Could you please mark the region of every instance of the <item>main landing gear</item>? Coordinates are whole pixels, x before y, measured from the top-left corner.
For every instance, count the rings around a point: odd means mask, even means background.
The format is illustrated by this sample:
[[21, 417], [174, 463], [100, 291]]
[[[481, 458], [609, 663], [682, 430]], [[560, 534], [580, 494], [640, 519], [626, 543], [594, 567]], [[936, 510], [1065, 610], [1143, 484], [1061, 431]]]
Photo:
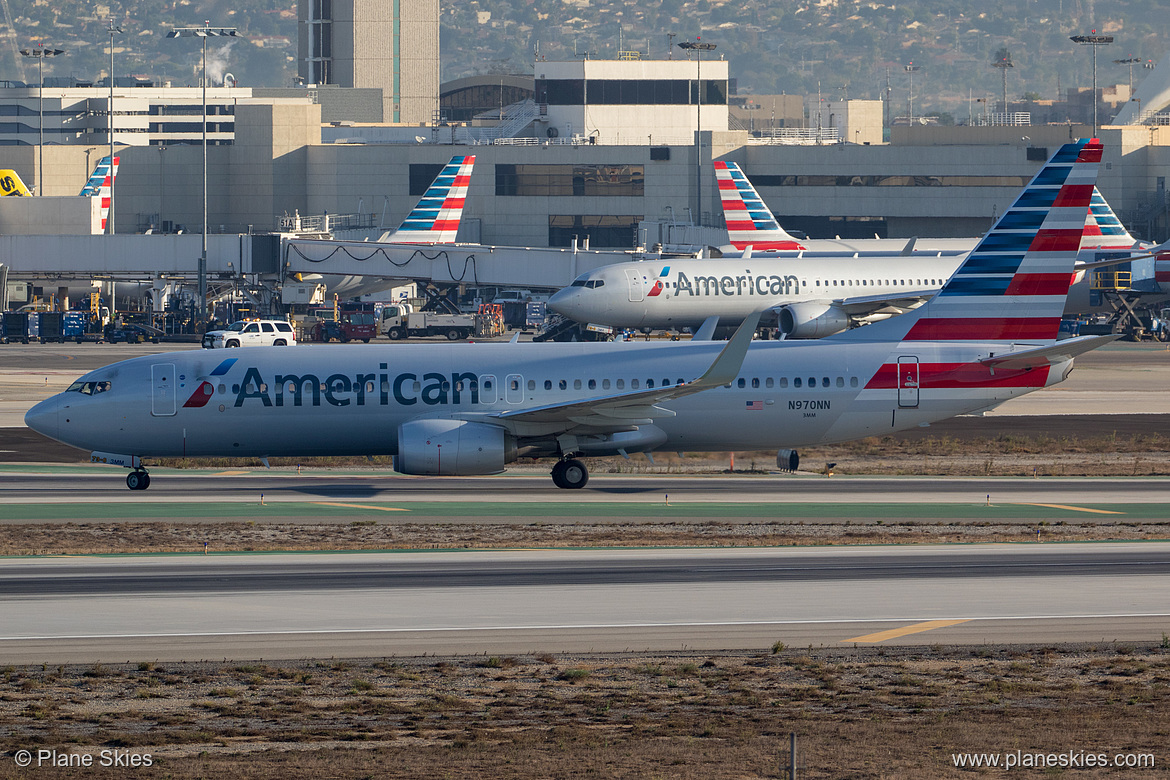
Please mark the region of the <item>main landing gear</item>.
[[139, 468], [132, 471], [127, 475], [126, 481], [128, 489], [136, 491], [148, 489], [150, 482], [150, 477], [148, 473], [145, 469]]
[[558, 462], [553, 468], [551, 474], [554, 483], [558, 488], [567, 489], [577, 489], [582, 488], [587, 484], [589, 476], [587, 468], [581, 461], [574, 459], [566, 459]]

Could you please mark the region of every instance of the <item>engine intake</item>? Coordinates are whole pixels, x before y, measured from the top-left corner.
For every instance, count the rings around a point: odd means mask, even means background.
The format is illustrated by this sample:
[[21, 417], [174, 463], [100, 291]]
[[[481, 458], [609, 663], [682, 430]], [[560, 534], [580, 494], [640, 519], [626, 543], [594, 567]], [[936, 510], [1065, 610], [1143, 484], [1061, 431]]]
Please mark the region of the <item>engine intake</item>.
[[819, 338], [843, 331], [849, 327], [851, 317], [837, 305], [811, 302], [802, 302], [785, 305], [778, 310], [778, 321], [780, 330], [789, 338]]
[[505, 464], [514, 461], [517, 457], [515, 439], [500, 427], [480, 423], [446, 419], [421, 419], [402, 424], [398, 431], [398, 453], [395, 460], [395, 470], [403, 474], [433, 476], [465, 476], [495, 474], [504, 471]]

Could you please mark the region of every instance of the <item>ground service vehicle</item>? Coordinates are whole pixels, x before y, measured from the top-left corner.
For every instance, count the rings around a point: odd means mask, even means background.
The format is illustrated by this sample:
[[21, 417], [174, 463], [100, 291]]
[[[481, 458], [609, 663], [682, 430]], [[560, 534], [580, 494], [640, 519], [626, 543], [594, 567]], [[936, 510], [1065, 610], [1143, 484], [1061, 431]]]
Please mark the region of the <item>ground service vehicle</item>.
[[449, 314], [429, 312], [404, 312], [401, 307], [388, 307], [384, 310], [383, 333], [392, 340], [398, 340], [411, 336], [428, 336], [443, 335], [452, 341], [467, 338], [476, 328], [476, 315], [462, 314]]
[[211, 331], [204, 335], [202, 343], [203, 348], [232, 348], [246, 346], [292, 346], [296, 344], [295, 331], [287, 321], [279, 320], [258, 320], [256, 321], [239, 321], [232, 324], [227, 329]]

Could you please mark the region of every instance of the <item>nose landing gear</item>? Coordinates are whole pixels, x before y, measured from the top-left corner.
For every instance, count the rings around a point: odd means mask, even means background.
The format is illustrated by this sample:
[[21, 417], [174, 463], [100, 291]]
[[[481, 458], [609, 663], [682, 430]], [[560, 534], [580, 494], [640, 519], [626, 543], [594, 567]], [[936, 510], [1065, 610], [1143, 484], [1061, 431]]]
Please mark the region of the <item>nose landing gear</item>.
[[149, 474], [145, 469], [137, 468], [129, 473], [126, 479], [127, 487], [131, 490], [137, 491], [147, 489], [150, 484], [150, 478]]
[[587, 484], [589, 476], [587, 468], [581, 461], [574, 459], [561, 460], [553, 467], [551, 475], [554, 483], [558, 488], [567, 489], [577, 489], [582, 488]]

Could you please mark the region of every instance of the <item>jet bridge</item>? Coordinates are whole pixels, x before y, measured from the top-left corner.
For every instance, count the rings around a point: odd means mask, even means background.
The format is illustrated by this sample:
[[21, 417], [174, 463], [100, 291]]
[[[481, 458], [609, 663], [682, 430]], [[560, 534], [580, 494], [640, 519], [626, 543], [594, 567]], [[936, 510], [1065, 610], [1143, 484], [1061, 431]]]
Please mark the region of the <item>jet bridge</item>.
[[427, 280], [440, 284], [465, 284], [471, 286], [485, 286], [558, 288], [566, 286], [580, 274], [604, 265], [643, 259], [657, 259], [659, 255], [635, 251], [595, 250], [579, 248], [509, 247], [475, 244], [400, 244], [285, 238], [281, 248], [282, 276], [287, 278], [297, 274], [330, 276], [370, 277], [399, 281]]

